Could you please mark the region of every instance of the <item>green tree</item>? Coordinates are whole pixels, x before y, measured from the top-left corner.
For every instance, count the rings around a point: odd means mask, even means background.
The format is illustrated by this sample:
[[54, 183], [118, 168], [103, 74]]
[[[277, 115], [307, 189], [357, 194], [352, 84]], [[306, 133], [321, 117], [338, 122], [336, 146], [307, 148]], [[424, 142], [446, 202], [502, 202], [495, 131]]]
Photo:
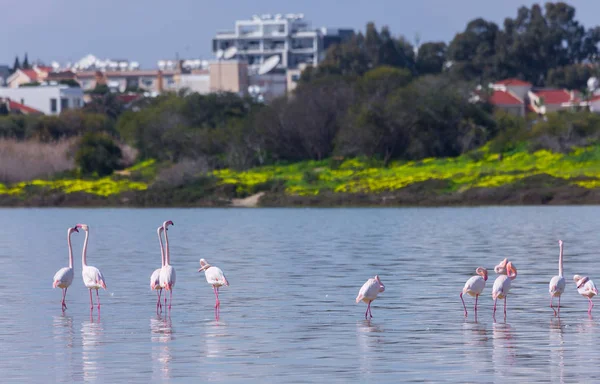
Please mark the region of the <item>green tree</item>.
[[75, 156], [75, 160], [82, 173], [88, 175], [96, 174], [101, 177], [109, 175], [121, 167], [122, 153], [119, 147], [110, 136], [104, 134], [92, 133], [87, 133], [82, 138]]
[[25, 53], [22, 66], [23, 69], [30, 69], [31, 67], [29, 63], [28, 57], [27, 53]]
[[21, 69], [21, 65], [18, 56], [16, 56], [14, 62], [12, 69], [13, 74], [16, 70]]
[[420, 75], [433, 74], [437, 74], [442, 72], [446, 57], [447, 45], [443, 42], [429, 42], [421, 45], [418, 50], [415, 66], [416, 72]]

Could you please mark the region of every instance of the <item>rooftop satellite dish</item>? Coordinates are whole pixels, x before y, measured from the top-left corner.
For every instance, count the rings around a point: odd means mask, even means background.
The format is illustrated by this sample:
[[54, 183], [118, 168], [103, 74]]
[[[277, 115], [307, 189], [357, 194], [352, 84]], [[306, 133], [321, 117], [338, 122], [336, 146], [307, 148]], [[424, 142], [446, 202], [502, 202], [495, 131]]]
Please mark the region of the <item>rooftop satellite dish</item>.
[[224, 53], [225, 52], [221, 49], [220, 49], [216, 51], [216, 56], [218, 60], [219, 58], [219, 60], [223, 57]]
[[140, 66], [141, 65], [137, 62], [132, 62], [129, 64], [129, 68], [133, 70], [138, 69]]
[[120, 62], [119, 64], [119, 68], [121, 69], [125, 69], [129, 66], [127, 62]]
[[223, 54], [223, 58], [226, 60], [233, 58], [236, 54], [237, 53], [237, 49], [235, 46], [231, 46], [225, 50]]
[[160, 70], [164, 69], [164, 68], [166, 64], [164, 60], [159, 60], [157, 63], [158, 66]]
[[54, 61], [51, 64], [52, 68], [56, 70], [56, 69], [60, 68], [60, 64], [58, 62]]
[[260, 67], [258, 70], [258, 75], [262, 75], [266, 74], [272, 70], [279, 64], [280, 60], [280, 56], [278, 55], [274, 55], [265, 60], [264, 62]]

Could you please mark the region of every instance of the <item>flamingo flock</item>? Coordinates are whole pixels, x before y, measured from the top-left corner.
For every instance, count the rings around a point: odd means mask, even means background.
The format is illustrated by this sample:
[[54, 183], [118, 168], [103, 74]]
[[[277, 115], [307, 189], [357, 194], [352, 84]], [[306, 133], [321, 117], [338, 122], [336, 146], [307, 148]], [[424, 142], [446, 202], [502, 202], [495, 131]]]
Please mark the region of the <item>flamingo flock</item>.
[[[513, 281], [517, 276], [517, 270], [512, 262], [506, 258], [494, 267], [494, 272], [499, 275], [495, 281], [492, 290], [492, 297], [494, 301], [493, 310], [493, 317], [495, 318], [497, 307], [497, 299], [504, 299], [504, 315], [506, 318], [507, 312], [507, 298]], [[563, 274], [563, 241], [559, 239], [559, 258], [558, 275], [552, 277], [549, 284], [550, 302], [550, 307], [554, 312], [554, 316], [560, 316], [560, 299], [565, 290], [566, 284]], [[475, 270], [478, 276], [474, 276], [468, 279], [460, 295], [464, 310], [464, 316], [467, 318], [468, 314], [463, 296], [465, 294], [475, 297], [475, 316], [477, 316], [477, 300], [484, 290], [488, 276], [486, 268], [479, 267]], [[586, 276], [574, 275], [574, 280], [579, 294], [580, 294], [588, 299], [588, 314], [591, 314], [593, 306], [592, 298], [599, 293], [592, 280]], [[555, 297], [558, 298], [558, 304], [556, 310], [553, 301]]]
[[[62, 288], [61, 308], [63, 312], [67, 309], [66, 300], [67, 291], [74, 279], [73, 256], [71, 237], [73, 233], [79, 233], [81, 229], [86, 232], [82, 252], [82, 276], [85, 287], [89, 289], [90, 299], [90, 312], [94, 309], [92, 289], [96, 291], [97, 308], [100, 312], [100, 301], [99, 292], [100, 288], [106, 290], [106, 283], [103, 275], [99, 269], [87, 264], [87, 250], [90, 230], [88, 224], [78, 224], [67, 229], [68, 258], [69, 266], [58, 269], [53, 278], [53, 288]], [[160, 313], [163, 309], [162, 296], [164, 289], [164, 308], [171, 311], [173, 291], [176, 283], [176, 274], [171, 262], [168, 234], [168, 227], [174, 225], [173, 221], [167, 220], [157, 228], [161, 259], [161, 267], [154, 270], [150, 278], [150, 288], [157, 294], [156, 312]], [[492, 288], [493, 308], [493, 316], [495, 320], [498, 299], [504, 300], [504, 316], [507, 316], [507, 299], [513, 282], [517, 277], [517, 267], [506, 258], [494, 267], [494, 271], [498, 276], [495, 280]], [[463, 305], [464, 317], [469, 316], [463, 296], [468, 295], [475, 298], [474, 311], [477, 318], [479, 296], [483, 294], [488, 278], [488, 270], [483, 267], [477, 267], [475, 271], [476, 275], [467, 280], [459, 296]], [[550, 306], [556, 316], [560, 316], [561, 297], [566, 287], [563, 266], [564, 245], [563, 241], [559, 240], [559, 256], [558, 275], [552, 277], [549, 284]], [[212, 286], [215, 297], [215, 318], [219, 319], [220, 309], [219, 288], [223, 286], [229, 286], [229, 282], [221, 269], [208, 263], [205, 259], [201, 257], [198, 272], [204, 272], [207, 283]], [[356, 298], [356, 303], [363, 302], [367, 304], [365, 319], [372, 318], [371, 303], [386, 289], [379, 276], [375, 275], [363, 284]], [[591, 314], [593, 306], [592, 298], [599, 293], [593, 281], [588, 276], [574, 275], [573, 279], [575, 283], [578, 293], [588, 299], [588, 314]], [[554, 297], [558, 300], [557, 308], [554, 307]], [[168, 300], [166, 291], [170, 293]]]

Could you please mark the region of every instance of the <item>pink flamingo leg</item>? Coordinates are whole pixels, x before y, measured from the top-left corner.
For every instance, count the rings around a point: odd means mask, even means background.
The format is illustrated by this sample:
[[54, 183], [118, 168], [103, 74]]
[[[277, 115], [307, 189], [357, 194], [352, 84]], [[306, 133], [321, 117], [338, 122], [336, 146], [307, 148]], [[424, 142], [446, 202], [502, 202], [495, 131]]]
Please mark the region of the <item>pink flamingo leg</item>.
[[365, 314], [365, 319], [369, 318], [368, 317], [370, 303], [369, 301]]
[[[480, 295], [476, 295], [476, 297], [474, 309], [475, 313], [477, 313], [477, 309], [478, 297]], [[466, 309], [465, 310], [466, 312]]]
[[92, 291], [93, 290], [89, 289], [90, 297], [90, 309], [93, 310], [93, 304]]
[[166, 309], [167, 307], [167, 295], [165, 294], [164, 301], [164, 305]]
[[157, 314], [159, 310], [159, 307], [162, 312], [161, 298], [161, 294], [162, 290], [157, 290], [157, 298], [158, 296], [157, 303]]
[[172, 300], [172, 289], [168, 292], [170, 292], [169, 304], [168, 309], [171, 310]]
[[506, 318], [507, 310], [507, 296], [505, 296], [504, 301], [504, 315]]
[[371, 318], [373, 317], [372, 314], [371, 308], [370, 306], [372, 302], [372, 299], [369, 303], [368, 308], [369, 313], [369, 317]]
[[463, 297], [463, 293], [461, 291], [460, 296], [460, 298], [463, 304], [464, 310], [464, 316], [467, 317], [468, 313], [466, 307]]
[[591, 312], [594, 306], [593, 302], [592, 302], [591, 298], [588, 298], [589, 302], [588, 311], [589, 314], [591, 314]]
[[560, 302], [561, 298], [559, 295], [558, 300], [558, 310], [556, 314], [558, 316], [560, 316]]
[[66, 288], [64, 289], [63, 289], [62, 306], [62, 310], [63, 312], [67, 309], [66, 302], [65, 303], [67, 288]]
[[493, 315], [494, 316], [495, 316], [496, 310], [497, 298], [494, 299]]
[[99, 311], [100, 307], [100, 301], [99, 297], [98, 288], [96, 291], [97, 295], [97, 300], [98, 304], [97, 306]]

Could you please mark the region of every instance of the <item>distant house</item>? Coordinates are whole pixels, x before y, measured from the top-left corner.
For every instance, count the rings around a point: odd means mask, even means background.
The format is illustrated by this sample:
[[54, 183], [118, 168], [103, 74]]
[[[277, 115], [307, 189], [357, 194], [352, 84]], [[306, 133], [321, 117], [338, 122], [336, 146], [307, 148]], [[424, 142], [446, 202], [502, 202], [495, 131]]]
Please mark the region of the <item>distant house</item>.
[[486, 100], [496, 108], [518, 116], [526, 116], [526, 107], [525, 98], [528, 92], [531, 88], [533, 84], [517, 79], [507, 79], [489, 84], [490, 92]]
[[12, 100], [8, 98], [0, 98], [0, 110], [3, 106], [7, 110], [9, 114], [38, 115], [43, 114], [43, 112]]
[[35, 86], [15, 88], [0, 87], [0, 97], [5, 98], [49, 115], [56, 115], [67, 109], [77, 109], [83, 107], [83, 92], [81, 88], [73, 87], [69, 87], [65, 85], [44, 85], [40, 86]]
[[49, 74], [52, 70], [52, 67], [40, 66], [36, 65], [30, 69], [18, 69], [11, 75], [7, 78], [6, 82], [8, 87], [13, 88], [17, 88], [24, 84], [35, 82], [42, 82], [46, 80]]
[[177, 90], [176, 80], [177, 72], [173, 70], [138, 70], [134, 71], [84, 71], [76, 73], [76, 79], [80, 84], [84, 91], [92, 90], [99, 84], [105, 84], [111, 89], [118, 92], [124, 92], [128, 89], [138, 89], [152, 92], [173, 91]]
[[584, 104], [580, 93], [576, 91], [571, 91], [564, 89], [535, 89], [528, 92], [529, 105], [533, 111], [539, 114], [544, 114], [561, 110], [569, 109], [576, 107], [583, 106]]

